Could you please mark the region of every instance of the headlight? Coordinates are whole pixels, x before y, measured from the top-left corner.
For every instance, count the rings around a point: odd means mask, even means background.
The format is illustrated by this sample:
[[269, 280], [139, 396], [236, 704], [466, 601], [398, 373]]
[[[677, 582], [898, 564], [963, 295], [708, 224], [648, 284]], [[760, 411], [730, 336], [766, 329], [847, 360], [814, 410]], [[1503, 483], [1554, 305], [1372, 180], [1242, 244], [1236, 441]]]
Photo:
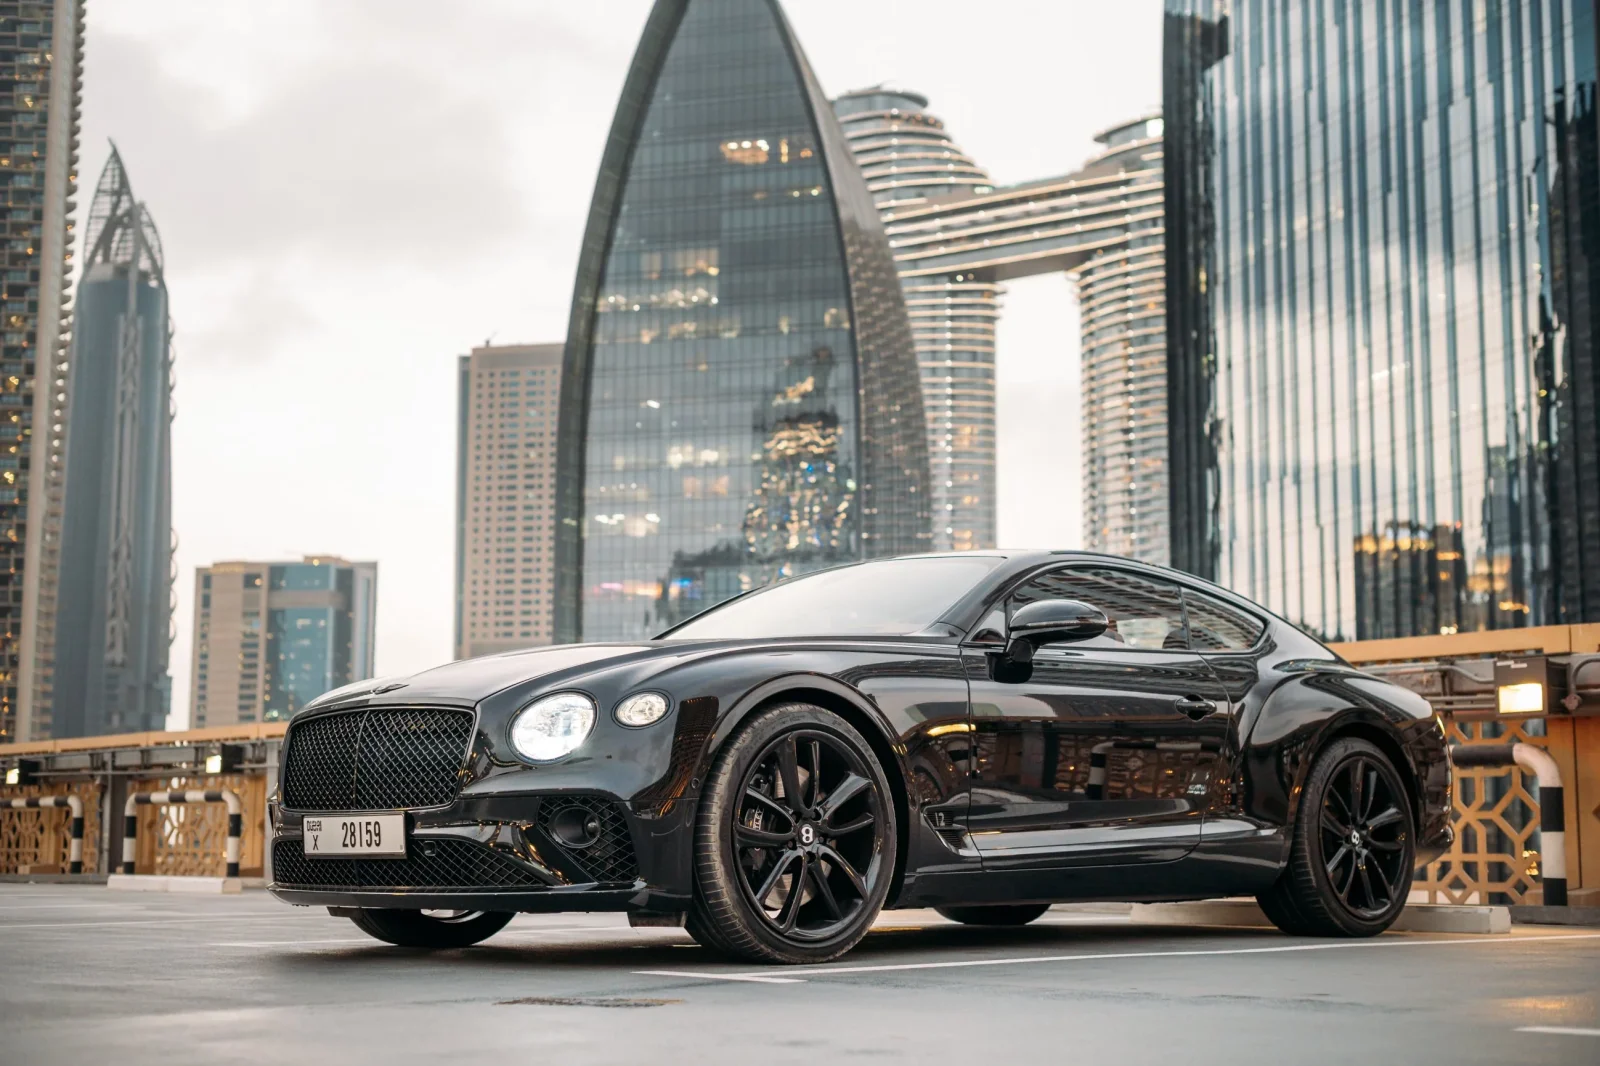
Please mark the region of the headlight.
[[586, 739], [596, 721], [596, 704], [588, 697], [578, 693], [562, 693], [542, 698], [522, 710], [513, 721], [510, 732], [511, 743], [522, 756], [535, 761], [549, 761], [569, 755]]
[[634, 727], [648, 726], [658, 721], [666, 715], [670, 706], [666, 697], [658, 693], [645, 692], [635, 694], [624, 699], [616, 708], [614, 712], [617, 721], [625, 726]]

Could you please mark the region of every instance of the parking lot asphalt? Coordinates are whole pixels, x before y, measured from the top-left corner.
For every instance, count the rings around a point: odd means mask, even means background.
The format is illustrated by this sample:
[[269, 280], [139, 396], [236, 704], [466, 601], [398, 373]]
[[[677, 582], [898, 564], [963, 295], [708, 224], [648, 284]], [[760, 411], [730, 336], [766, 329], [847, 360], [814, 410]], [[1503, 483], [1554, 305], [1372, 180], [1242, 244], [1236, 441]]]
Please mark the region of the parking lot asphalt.
[[620, 914], [521, 916], [499, 935], [472, 949], [429, 954], [380, 944], [322, 910], [291, 908], [256, 890], [236, 897], [122, 893], [97, 886], [0, 885], [0, 1063], [450, 1063], [698, 1063], [896, 1061], [980, 1063], [1287, 1062], [1593, 1063], [1600, 1060], [1600, 931], [1517, 926], [1501, 936], [1398, 934], [1357, 942], [1291, 939], [1270, 931], [1137, 925], [1122, 915], [1059, 909], [1023, 930], [961, 928], [923, 910], [894, 912], [846, 959], [821, 967], [762, 967], [719, 960], [676, 929], [631, 929]]

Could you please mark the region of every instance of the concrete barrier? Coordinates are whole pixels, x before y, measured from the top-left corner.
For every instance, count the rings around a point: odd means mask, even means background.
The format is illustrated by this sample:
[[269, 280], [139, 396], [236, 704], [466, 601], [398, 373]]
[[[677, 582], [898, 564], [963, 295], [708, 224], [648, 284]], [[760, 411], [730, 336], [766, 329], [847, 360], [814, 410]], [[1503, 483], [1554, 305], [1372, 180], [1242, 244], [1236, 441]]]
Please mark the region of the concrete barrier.
[[105, 881], [109, 890], [195, 894], [237, 894], [243, 891], [243, 879], [236, 877], [220, 877], [112, 874]]

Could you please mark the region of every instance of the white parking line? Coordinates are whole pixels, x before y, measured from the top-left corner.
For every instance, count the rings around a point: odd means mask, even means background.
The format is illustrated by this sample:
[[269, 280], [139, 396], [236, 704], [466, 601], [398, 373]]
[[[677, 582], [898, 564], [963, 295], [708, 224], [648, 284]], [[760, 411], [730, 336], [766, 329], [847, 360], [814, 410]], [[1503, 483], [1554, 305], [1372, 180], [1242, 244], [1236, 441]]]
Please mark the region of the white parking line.
[[1586, 1028], [1543, 1026], [1528, 1026], [1516, 1028], [1516, 1032], [1539, 1033], [1544, 1034], [1577, 1036], [1600, 1037], [1600, 1028]]
[[36, 923], [0, 922], [0, 931], [66, 928], [73, 929], [91, 927], [134, 926], [208, 923], [235, 923], [255, 921], [282, 921], [285, 915], [251, 915], [156, 919], [125, 920], [85, 922]]
[[[362, 943], [379, 946], [382, 942], [372, 937], [285, 941], [240, 941], [214, 942], [208, 946], [234, 948], [295, 947], [306, 945], [321, 945]], [[510, 928], [496, 935], [494, 939], [498, 941], [508, 937], [542, 936], [549, 934], [569, 934], [627, 930], [629, 927], [585, 925], [581, 926], [565, 926]]]
[[703, 971], [634, 971], [638, 975], [740, 981], [763, 980], [789, 983], [797, 977], [818, 977], [872, 973], [981, 967], [1025, 965], [1082, 961], [1127, 959], [1220, 956], [1389, 947], [1502, 944], [1516, 942], [1600, 939], [1600, 933], [1590, 934], [1553, 934], [1533, 936], [1504, 935], [1444, 940], [1416, 939], [1384, 939], [1247, 948], [1080, 954], [941, 961], [937, 962], [785, 969], [779, 972], [792, 976], [781, 979], [766, 977], [761, 973], [723, 973]]

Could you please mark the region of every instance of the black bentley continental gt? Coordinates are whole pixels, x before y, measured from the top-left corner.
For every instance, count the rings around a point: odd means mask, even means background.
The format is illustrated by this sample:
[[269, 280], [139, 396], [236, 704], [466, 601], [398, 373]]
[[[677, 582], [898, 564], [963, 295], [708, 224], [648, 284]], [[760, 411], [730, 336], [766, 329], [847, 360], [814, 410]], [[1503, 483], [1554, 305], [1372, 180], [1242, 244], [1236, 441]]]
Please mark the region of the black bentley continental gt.
[[1443, 730], [1424, 698], [1352, 667], [1289, 623], [1226, 590], [1171, 570], [1089, 553], [994, 552], [897, 557], [813, 572], [736, 597], [647, 642], [546, 647], [476, 659], [329, 692], [291, 721], [272, 810], [272, 892], [291, 904], [325, 906], [380, 940], [413, 947], [463, 947], [495, 934], [516, 912], [627, 911], [635, 924], [683, 925], [698, 942], [728, 955], [767, 962], [816, 963], [848, 952], [883, 908], [932, 907], [958, 923], [1022, 926], [1056, 902], [1185, 900], [1252, 894], [1281, 929], [1302, 936], [1369, 936], [1388, 928], [1405, 902], [1414, 868], [1448, 847], [1451, 776]]

